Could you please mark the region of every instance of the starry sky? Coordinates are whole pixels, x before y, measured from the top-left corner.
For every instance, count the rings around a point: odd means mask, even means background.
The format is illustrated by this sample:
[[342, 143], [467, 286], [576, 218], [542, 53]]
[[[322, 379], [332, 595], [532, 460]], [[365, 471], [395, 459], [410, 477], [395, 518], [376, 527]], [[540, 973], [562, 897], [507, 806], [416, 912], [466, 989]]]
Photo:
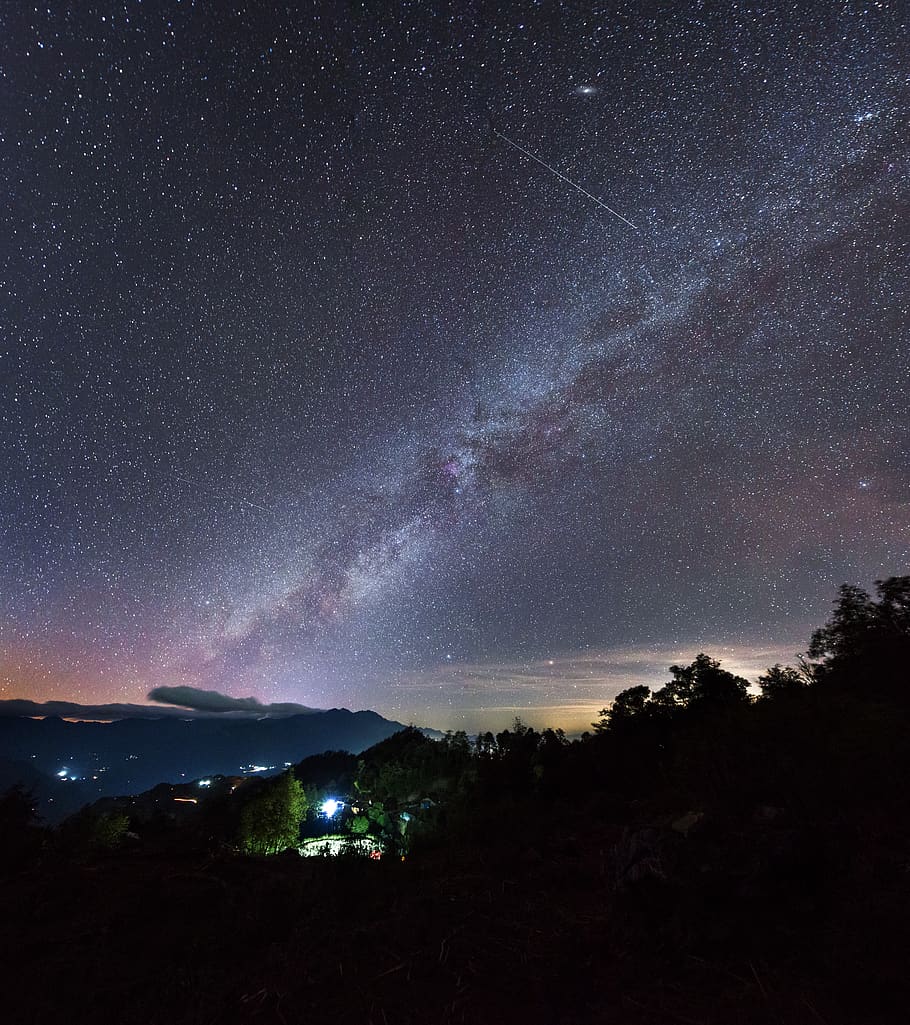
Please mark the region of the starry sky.
[[829, 613], [836, 587], [909, 572], [910, 561], [910, 124], [910, 10], [904, 2], [696, 3], [204, 3], [133, 0], [116, 4], [2, 4], [0, 18], [0, 697], [141, 703], [154, 686], [189, 686], [267, 701], [361, 708], [442, 728], [500, 728], [513, 718], [581, 730], [622, 686], [664, 682], [667, 666], [704, 650], [749, 676], [802, 650]]

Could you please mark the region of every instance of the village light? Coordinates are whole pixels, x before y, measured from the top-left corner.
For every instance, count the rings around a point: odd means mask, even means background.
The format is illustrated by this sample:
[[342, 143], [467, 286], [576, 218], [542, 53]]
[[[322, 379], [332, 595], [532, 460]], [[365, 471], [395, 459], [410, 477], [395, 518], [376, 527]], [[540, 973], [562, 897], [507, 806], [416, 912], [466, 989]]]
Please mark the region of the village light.
[[327, 818], [332, 818], [343, 804], [332, 797], [322, 802], [321, 809], [322, 813], [326, 815]]

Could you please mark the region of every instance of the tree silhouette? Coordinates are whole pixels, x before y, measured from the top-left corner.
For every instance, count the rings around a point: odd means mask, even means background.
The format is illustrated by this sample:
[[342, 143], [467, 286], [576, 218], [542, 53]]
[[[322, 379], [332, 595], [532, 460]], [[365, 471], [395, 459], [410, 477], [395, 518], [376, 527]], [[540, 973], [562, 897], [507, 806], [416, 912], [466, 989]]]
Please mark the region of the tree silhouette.
[[596, 733], [601, 734], [648, 722], [666, 721], [682, 710], [731, 707], [748, 702], [748, 681], [721, 668], [720, 662], [701, 652], [689, 666], [672, 665], [670, 669], [673, 679], [654, 693], [644, 684], [619, 692], [611, 705], [598, 713], [602, 717], [592, 724]]
[[670, 709], [732, 705], [748, 700], [748, 681], [720, 668], [720, 662], [701, 652], [689, 666], [672, 665], [670, 669], [673, 679], [653, 695], [653, 700], [657, 706]]
[[798, 693], [806, 689], [810, 684], [810, 680], [805, 673], [792, 667], [775, 664], [759, 677], [757, 681], [763, 697], [772, 698], [788, 694]]
[[478, 755], [482, 755], [489, 756], [494, 754], [496, 750], [496, 742], [494, 734], [490, 731], [478, 733], [475, 743], [475, 750]]
[[808, 651], [809, 658], [815, 660], [814, 673], [819, 684], [841, 691], [856, 691], [878, 698], [910, 700], [910, 587], [910, 576], [888, 578], [875, 583], [877, 601], [861, 588], [847, 584], [840, 586], [832, 620], [813, 633]]
[[15, 785], [0, 795], [0, 836], [3, 842], [0, 846], [0, 872], [23, 867], [33, 859], [40, 849], [44, 832], [36, 826], [37, 815], [35, 796], [21, 785]]
[[595, 732], [602, 733], [611, 729], [619, 728], [643, 714], [652, 695], [650, 689], [644, 685], [640, 685], [624, 690], [617, 694], [611, 706], [603, 709], [598, 713], [601, 718], [592, 724]]
[[0, 825], [2, 825], [4, 834], [23, 831], [28, 827], [34, 824], [37, 818], [37, 801], [33, 794], [20, 784], [15, 784], [0, 795]]

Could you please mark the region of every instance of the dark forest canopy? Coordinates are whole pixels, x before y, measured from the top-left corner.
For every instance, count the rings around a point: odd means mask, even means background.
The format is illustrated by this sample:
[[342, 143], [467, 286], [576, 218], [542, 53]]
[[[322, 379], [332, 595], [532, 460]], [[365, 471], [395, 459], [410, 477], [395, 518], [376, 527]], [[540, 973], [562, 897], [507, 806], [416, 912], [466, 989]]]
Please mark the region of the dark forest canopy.
[[[825, 626], [813, 632], [806, 657], [800, 657], [798, 667], [774, 665], [757, 680], [763, 698], [771, 698], [799, 692], [814, 684], [827, 693], [843, 693], [870, 700], [889, 699], [910, 704], [910, 575], [875, 581], [876, 599], [857, 586], [846, 584], [840, 586], [832, 617]], [[690, 666], [670, 666], [671, 681], [655, 692], [642, 685], [620, 692], [609, 707], [602, 710], [594, 728], [598, 732], [624, 728], [630, 721], [681, 710], [719, 708], [748, 702], [747, 681], [722, 669], [719, 662], [701, 653]]]

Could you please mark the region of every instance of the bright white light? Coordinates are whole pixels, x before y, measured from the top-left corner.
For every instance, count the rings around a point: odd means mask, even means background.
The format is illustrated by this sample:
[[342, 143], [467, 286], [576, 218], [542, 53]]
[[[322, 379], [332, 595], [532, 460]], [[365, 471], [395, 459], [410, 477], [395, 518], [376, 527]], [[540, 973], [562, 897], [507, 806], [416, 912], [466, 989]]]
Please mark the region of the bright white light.
[[210, 787], [212, 782], [211, 779], [201, 779], [197, 782], [199, 787]]
[[63, 778], [67, 776], [68, 774], [68, 769], [64, 768], [56, 773], [56, 774], [59, 778]]
[[321, 810], [328, 818], [332, 818], [343, 804], [333, 798], [329, 798], [322, 803]]

